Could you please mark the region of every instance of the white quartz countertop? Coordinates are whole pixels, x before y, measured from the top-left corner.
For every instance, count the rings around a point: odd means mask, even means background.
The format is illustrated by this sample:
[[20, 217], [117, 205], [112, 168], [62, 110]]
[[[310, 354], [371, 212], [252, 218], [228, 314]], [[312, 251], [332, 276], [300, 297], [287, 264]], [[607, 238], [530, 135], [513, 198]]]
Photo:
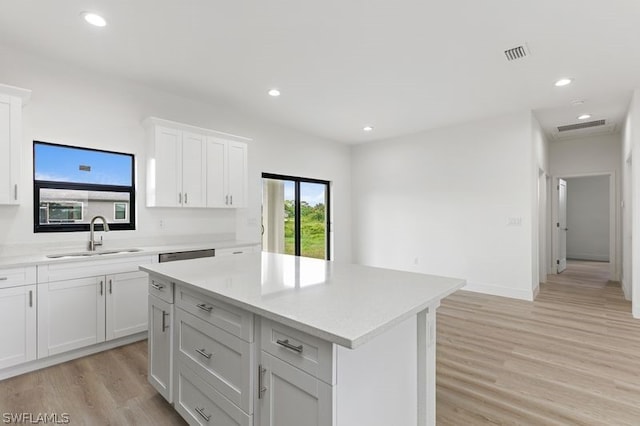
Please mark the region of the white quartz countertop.
[[[254, 242], [235, 240], [221, 240], [219, 241], [154, 245], [147, 246], [141, 245], [129, 245], [120, 247], [116, 245], [111, 245], [107, 248], [97, 248], [96, 253], [104, 251], [112, 252], [122, 250], [121, 252], [88, 256], [78, 256], [60, 257], [52, 258], [46, 256], [75, 252], [82, 252], [83, 250], [64, 249], [40, 251], [32, 254], [25, 254], [13, 256], [0, 256], [0, 268], [6, 268], [39, 265], [44, 264], [70, 262], [80, 262], [84, 261], [150, 255], [156, 255], [162, 253], [210, 249], [221, 249], [259, 245], [259, 242]], [[128, 252], [125, 250], [135, 248], [138, 251], [132, 252]]]
[[263, 252], [238, 256], [207, 258], [141, 266], [140, 269], [209, 295], [217, 299], [348, 348], [355, 348], [428, 307], [437, 306], [440, 300], [465, 285], [465, 280], [385, 269]]

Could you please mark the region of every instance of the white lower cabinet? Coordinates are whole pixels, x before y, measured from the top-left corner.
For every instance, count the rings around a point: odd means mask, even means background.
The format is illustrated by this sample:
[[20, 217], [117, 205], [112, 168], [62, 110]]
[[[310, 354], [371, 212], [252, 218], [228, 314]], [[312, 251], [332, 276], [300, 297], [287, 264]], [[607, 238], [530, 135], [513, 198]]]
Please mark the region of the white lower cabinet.
[[0, 288], [0, 369], [12, 366], [36, 359], [36, 284], [24, 286], [5, 288]]
[[173, 361], [172, 350], [173, 331], [172, 329], [174, 304], [168, 302], [150, 294], [148, 303], [149, 311], [148, 364], [148, 381], [169, 403], [173, 402], [172, 376], [172, 365]]
[[[38, 283], [38, 359], [99, 343], [146, 331], [148, 327], [147, 273], [137, 271], [137, 264], [150, 263], [150, 259], [141, 259], [101, 264], [100, 261], [58, 265], [44, 265], [38, 268], [39, 278], [43, 281]], [[95, 273], [91, 276], [81, 276], [87, 272]]]
[[105, 340], [105, 276], [73, 279], [57, 282], [38, 284], [38, 357], [40, 358], [95, 344]]
[[260, 426], [332, 426], [333, 420], [332, 387], [318, 379], [267, 353], [262, 350], [260, 370], [261, 379], [260, 412]]

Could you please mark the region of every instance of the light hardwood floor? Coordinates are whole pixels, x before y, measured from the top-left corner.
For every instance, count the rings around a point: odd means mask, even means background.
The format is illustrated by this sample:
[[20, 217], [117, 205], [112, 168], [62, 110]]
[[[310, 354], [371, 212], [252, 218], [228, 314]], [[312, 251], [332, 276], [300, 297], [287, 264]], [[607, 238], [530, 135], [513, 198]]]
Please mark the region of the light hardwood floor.
[[[0, 413], [31, 413], [35, 416], [39, 413], [68, 413], [71, 425], [159, 425], [187, 425], [166, 401], [147, 383], [147, 342], [143, 341], [5, 380], [0, 382]], [[4, 420], [0, 417], [0, 423]]]
[[603, 265], [570, 263], [567, 274], [563, 273], [541, 286], [540, 294], [533, 303], [461, 291], [444, 300], [438, 314], [437, 379], [437, 425], [513, 424], [533, 425], [640, 425], [640, 320], [632, 319], [630, 302], [624, 300], [619, 283], [606, 282], [606, 273], [598, 286], [594, 283], [599, 279], [591, 275], [589, 286], [574, 277], [585, 273], [585, 268], [597, 268]]
[[[461, 291], [444, 300], [438, 314], [437, 381], [437, 424], [459, 426], [492, 424], [507, 425], [640, 425], [640, 320], [631, 319], [631, 304], [624, 300], [619, 285], [591, 277], [589, 286], [575, 277], [589, 268], [603, 265], [578, 265], [570, 263], [567, 273], [554, 278], [542, 288], [534, 303]], [[146, 342], [141, 342], [0, 382], [0, 412], [69, 412], [73, 425], [185, 425], [173, 409], [146, 383]]]

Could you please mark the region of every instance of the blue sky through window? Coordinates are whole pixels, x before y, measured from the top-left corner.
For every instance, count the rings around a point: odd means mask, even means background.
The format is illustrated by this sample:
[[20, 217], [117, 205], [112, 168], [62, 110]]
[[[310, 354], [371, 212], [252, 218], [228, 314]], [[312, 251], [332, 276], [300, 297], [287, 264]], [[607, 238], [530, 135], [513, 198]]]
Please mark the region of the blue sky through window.
[[[326, 200], [325, 191], [327, 187], [323, 184], [301, 182], [301, 201], [306, 201], [310, 206], [314, 206], [318, 204], [325, 204]], [[284, 196], [286, 200], [295, 200], [295, 185], [293, 181], [284, 181]]]
[[[132, 156], [121, 154], [103, 152], [71, 147], [34, 143], [34, 175], [36, 180], [79, 183], [126, 186], [132, 186]], [[79, 166], [89, 166], [91, 171], [81, 170]]]

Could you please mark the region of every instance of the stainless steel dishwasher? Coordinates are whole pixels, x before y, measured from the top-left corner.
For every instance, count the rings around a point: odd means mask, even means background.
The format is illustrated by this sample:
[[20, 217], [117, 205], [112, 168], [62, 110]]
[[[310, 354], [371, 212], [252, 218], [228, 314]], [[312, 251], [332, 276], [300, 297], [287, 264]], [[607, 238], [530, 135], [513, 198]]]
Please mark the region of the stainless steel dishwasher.
[[179, 251], [176, 252], [162, 253], [159, 254], [159, 263], [200, 258], [207, 257], [215, 257], [215, 249], [205, 249], [203, 250]]

